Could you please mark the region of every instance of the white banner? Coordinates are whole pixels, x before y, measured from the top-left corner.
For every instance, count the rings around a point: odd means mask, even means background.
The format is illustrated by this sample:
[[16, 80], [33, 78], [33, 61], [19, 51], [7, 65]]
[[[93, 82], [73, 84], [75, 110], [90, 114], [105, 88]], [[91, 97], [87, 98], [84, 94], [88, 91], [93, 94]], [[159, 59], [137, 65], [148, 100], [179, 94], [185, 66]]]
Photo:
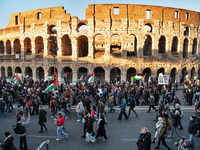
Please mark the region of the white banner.
[[158, 84], [163, 85], [168, 85], [169, 81], [169, 75], [164, 75], [161, 73], [159, 73], [158, 80]]

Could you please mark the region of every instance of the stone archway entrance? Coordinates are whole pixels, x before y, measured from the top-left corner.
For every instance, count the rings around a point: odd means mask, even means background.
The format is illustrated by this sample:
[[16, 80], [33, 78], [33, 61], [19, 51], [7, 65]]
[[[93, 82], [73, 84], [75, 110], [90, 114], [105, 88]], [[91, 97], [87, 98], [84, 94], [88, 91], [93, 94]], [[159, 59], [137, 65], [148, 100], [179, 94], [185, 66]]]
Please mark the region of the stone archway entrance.
[[95, 77], [98, 78], [99, 81], [103, 83], [105, 82], [105, 71], [102, 67], [98, 67], [96, 68], [95, 69]]
[[143, 71], [143, 75], [146, 74], [144, 81], [147, 82], [149, 78], [151, 75], [151, 69], [149, 68], [145, 68]]
[[69, 67], [64, 67], [62, 70], [62, 75], [66, 73], [67, 71], [67, 76], [68, 77], [64, 78], [65, 82], [70, 83], [72, 83], [72, 76], [73, 78], [72, 73], [72, 69]]
[[36, 78], [40, 80], [44, 79], [44, 69], [42, 67], [38, 67], [36, 70]]
[[121, 70], [117, 67], [115, 67], [111, 69], [110, 74], [110, 81], [112, 82], [113, 80], [113, 82], [117, 81], [121, 81]]
[[136, 74], [136, 69], [131, 67], [131, 69], [130, 67], [127, 71], [127, 81], [131, 82], [131, 77], [135, 76]]

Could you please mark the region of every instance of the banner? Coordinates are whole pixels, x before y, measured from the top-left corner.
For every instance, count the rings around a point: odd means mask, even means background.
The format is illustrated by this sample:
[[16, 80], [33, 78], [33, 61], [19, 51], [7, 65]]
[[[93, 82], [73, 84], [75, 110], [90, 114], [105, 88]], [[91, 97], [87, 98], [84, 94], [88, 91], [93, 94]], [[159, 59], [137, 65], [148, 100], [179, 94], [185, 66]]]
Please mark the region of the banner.
[[161, 73], [159, 73], [158, 80], [158, 84], [161, 85], [168, 85], [169, 81], [169, 75], [164, 75]]

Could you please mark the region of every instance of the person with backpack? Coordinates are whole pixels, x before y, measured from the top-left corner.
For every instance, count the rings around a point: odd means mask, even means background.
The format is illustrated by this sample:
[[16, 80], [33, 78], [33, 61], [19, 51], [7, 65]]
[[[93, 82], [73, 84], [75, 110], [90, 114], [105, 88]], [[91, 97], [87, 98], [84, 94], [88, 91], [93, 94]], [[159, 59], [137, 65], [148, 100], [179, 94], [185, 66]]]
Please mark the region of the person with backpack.
[[134, 108], [136, 104], [136, 102], [133, 96], [132, 96], [130, 100], [130, 106], [128, 114], [128, 118], [130, 116], [131, 110], [135, 113], [136, 117], [138, 117], [138, 115], [135, 111]]
[[127, 116], [126, 111], [126, 99], [123, 99], [123, 103], [121, 105], [121, 111], [118, 117], [118, 120], [121, 120], [122, 119], [122, 115], [123, 113], [125, 118], [127, 121], [129, 117]]
[[39, 108], [39, 120], [38, 124], [40, 125], [41, 129], [39, 132], [40, 133], [44, 132], [43, 131], [43, 126], [47, 132], [47, 129], [44, 123], [46, 122], [46, 116], [47, 112], [43, 109], [42, 110], [42, 105], [40, 105]]
[[2, 119], [4, 117], [4, 113], [5, 103], [1, 97], [0, 100], [0, 112]]
[[27, 147], [26, 134], [27, 130], [26, 130], [25, 126], [30, 123], [30, 115], [28, 112], [28, 116], [27, 121], [25, 117], [26, 116], [20, 116], [17, 118], [17, 122], [14, 128], [14, 132], [20, 137], [20, 146], [19, 148], [21, 149], [28, 150]]
[[4, 136], [5, 138], [3, 143], [0, 143], [0, 145], [3, 149], [4, 150], [17, 150], [13, 143], [14, 137], [12, 136], [11, 135], [9, 131], [8, 131], [4, 133]]
[[165, 140], [167, 136], [167, 128], [165, 124], [167, 123], [163, 122], [162, 121], [162, 126], [159, 133], [159, 138], [157, 146], [156, 145], [155, 149], [159, 149], [160, 143], [162, 140], [162, 144], [169, 150], [170, 150], [172, 149], [167, 146], [169, 145], [167, 145]]

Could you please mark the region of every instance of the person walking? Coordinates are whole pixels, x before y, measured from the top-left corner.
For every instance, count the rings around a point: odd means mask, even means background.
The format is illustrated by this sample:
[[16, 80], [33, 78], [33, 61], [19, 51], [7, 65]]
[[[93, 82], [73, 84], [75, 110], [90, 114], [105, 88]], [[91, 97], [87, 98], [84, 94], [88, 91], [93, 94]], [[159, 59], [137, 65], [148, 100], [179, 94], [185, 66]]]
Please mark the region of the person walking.
[[11, 135], [9, 131], [8, 131], [4, 133], [4, 136], [5, 138], [3, 143], [0, 143], [0, 145], [3, 149], [4, 150], [17, 150], [13, 143], [14, 137], [12, 136]]
[[58, 119], [55, 120], [55, 124], [57, 125], [57, 136], [56, 140], [58, 141], [61, 140], [61, 134], [62, 134], [67, 138], [68, 138], [68, 134], [63, 131], [64, 119], [63, 115], [60, 113], [58, 115]]
[[144, 127], [142, 128], [141, 129], [141, 133], [138, 140], [136, 144], [138, 148], [138, 150], [151, 150], [151, 135], [148, 128]]
[[86, 142], [93, 142], [94, 144], [95, 140], [95, 139], [93, 135], [93, 120], [90, 116], [88, 119], [87, 127], [86, 136]]
[[78, 105], [77, 103], [76, 109], [78, 120], [77, 119], [78, 122], [82, 121], [83, 117], [82, 116], [84, 111], [83, 102], [82, 104], [82, 99], [81, 99], [79, 100], [78, 101]]
[[194, 146], [192, 147], [195, 147], [194, 140], [195, 134], [196, 134], [198, 129], [198, 125], [196, 121], [196, 116], [191, 116], [190, 119], [189, 126], [188, 126], [189, 140], [190, 140], [192, 145]]
[[40, 105], [39, 108], [39, 122], [38, 122], [41, 128], [42, 129], [38, 132], [41, 133], [43, 132], [43, 126], [47, 132], [47, 129], [44, 123], [46, 122], [46, 116], [47, 112], [42, 108], [42, 105]]
[[135, 113], [136, 117], [138, 117], [138, 115], [134, 109], [134, 108], [136, 104], [135, 98], [132, 96], [130, 100], [130, 105], [128, 114], [128, 118], [130, 116], [131, 110]]
[[114, 113], [115, 111], [114, 107], [113, 109], [114, 105], [114, 97], [111, 92], [109, 100], [109, 105], [110, 109], [109, 113], [113, 113], [112, 112]]
[[163, 121], [167, 122], [166, 123], [166, 126], [170, 129], [171, 129], [171, 125], [168, 120], [169, 116], [169, 105], [166, 104], [164, 107], [163, 112], [162, 110]]
[[160, 143], [162, 140], [162, 144], [169, 150], [171, 150], [171, 147], [170, 149], [166, 143], [165, 139], [167, 135], [167, 127], [164, 125], [167, 123], [163, 122], [162, 121], [162, 126], [159, 133], [159, 138], [157, 146], [156, 145], [155, 149], [159, 149]]
[[159, 133], [162, 126], [163, 118], [162, 117], [158, 117], [158, 122], [156, 124], [156, 128], [155, 132], [156, 130], [154, 137], [152, 141], [152, 143], [155, 143], [155, 141], [157, 137], [157, 136]]
[[98, 119], [97, 128], [97, 133], [96, 138], [97, 140], [99, 136], [104, 136], [104, 137], [103, 141], [107, 141], [107, 138], [105, 128], [105, 122], [104, 117], [102, 114], [99, 120]]
[[152, 93], [150, 93], [149, 104], [149, 110], [147, 112], [148, 114], [151, 110], [152, 107], [155, 111], [156, 113], [157, 111], [158, 110], [154, 107], [154, 103], [155, 99]]
[[2, 119], [4, 116], [5, 103], [1, 97], [0, 100], [0, 113]]
[[126, 99], [123, 99], [123, 103], [121, 105], [121, 111], [118, 117], [118, 120], [121, 120], [122, 118], [122, 114], [124, 114], [125, 119], [128, 120], [128, 117], [126, 113]]

